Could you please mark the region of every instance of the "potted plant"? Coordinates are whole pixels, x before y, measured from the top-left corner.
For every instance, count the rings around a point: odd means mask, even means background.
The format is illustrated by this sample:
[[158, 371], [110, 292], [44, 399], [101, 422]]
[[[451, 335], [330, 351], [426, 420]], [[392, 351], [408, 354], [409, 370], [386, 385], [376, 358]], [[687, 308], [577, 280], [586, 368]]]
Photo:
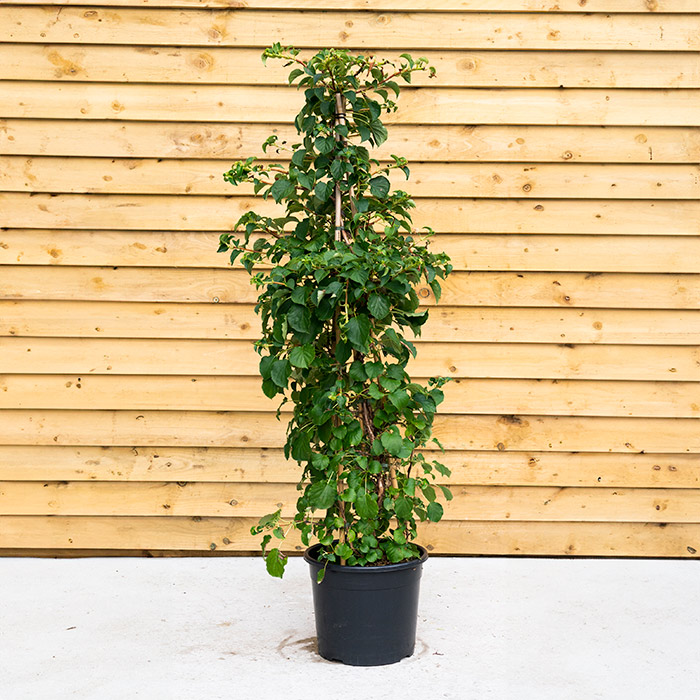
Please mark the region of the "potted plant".
[[444, 513], [436, 494], [451, 498], [448, 488], [434, 484], [436, 475], [449, 476], [449, 470], [422, 451], [432, 441], [431, 430], [446, 378], [434, 377], [424, 386], [413, 381], [405, 369], [416, 348], [403, 331], [419, 335], [429, 311], [420, 308], [414, 286], [424, 279], [439, 301], [440, 283], [452, 269], [447, 255], [429, 251], [426, 241], [433, 231], [414, 232], [409, 211], [415, 206], [408, 193], [390, 188], [390, 172], [410, 173], [405, 159], [394, 155], [383, 164], [368, 151], [388, 139], [380, 115], [397, 110], [398, 78], [408, 82], [415, 71], [435, 71], [423, 60], [404, 54], [395, 62], [327, 48], [305, 61], [296, 49], [276, 44], [264, 51], [263, 58], [280, 58], [293, 67], [288, 82], [304, 89], [305, 101], [295, 120], [300, 142], [289, 146], [272, 135], [262, 146], [287, 154], [287, 163], [261, 163], [252, 157], [234, 164], [223, 176], [230, 184], [253, 183], [255, 192], [285, 208], [276, 218], [249, 211], [239, 219], [234, 232], [221, 235], [219, 252], [230, 252], [231, 264], [239, 258], [260, 291], [256, 307], [262, 323], [262, 338], [256, 342], [264, 394], [293, 406], [284, 452], [302, 467], [295, 515], [288, 521], [279, 510], [262, 518], [252, 534], [263, 534], [262, 547], [269, 573], [281, 577], [287, 560], [278, 547], [268, 548], [273, 538], [283, 539], [293, 527], [300, 530], [313, 580], [319, 652], [323, 657], [354, 665], [376, 665], [396, 662], [414, 652], [420, 569], [428, 553], [416, 543], [418, 521], [439, 521]]

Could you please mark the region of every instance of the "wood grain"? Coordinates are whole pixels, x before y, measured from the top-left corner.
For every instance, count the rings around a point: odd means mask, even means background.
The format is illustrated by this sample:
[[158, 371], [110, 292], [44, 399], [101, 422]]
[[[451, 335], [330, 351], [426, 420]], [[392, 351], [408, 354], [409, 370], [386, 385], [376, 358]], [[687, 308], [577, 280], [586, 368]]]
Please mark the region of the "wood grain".
[[[362, 10], [416, 12], [446, 11], [453, 12], [543, 12], [552, 13], [563, 12], [646, 13], [692, 13], [698, 10], [696, 0], [588, 0], [582, 4], [580, 0], [496, 0], [344, 0], [344, 10], [349, 11]], [[313, 10], [328, 10], [327, 0], [108, 0], [102, 0], [100, 5], [104, 7], [122, 6], [203, 8]], [[57, 5], [69, 6], [94, 5], [94, 0], [25, 0], [23, 4], [30, 5], [37, 4], [46, 6]]]
[[[421, 337], [425, 341], [454, 343], [481, 342], [568, 343], [590, 343], [644, 345], [700, 345], [700, 310], [652, 310], [512, 308], [437, 307], [432, 310]], [[255, 340], [259, 337], [259, 321], [251, 305], [241, 305], [192, 303], [185, 305], [163, 304], [144, 302], [23, 301], [0, 301], [0, 336], [138, 338], [185, 338]]]
[[383, 13], [357, 11], [348, 16], [342, 11], [306, 12], [263, 11], [250, 9], [221, 11], [136, 8], [24, 7], [0, 6], [0, 41], [35, 43], [82, 43], [152, 45], [265, 47], [276, 41], [301, 48], [322, 48], [330, 46], [358, 49], [440, 49], [445, 47], [479, 49], [543, 49], [692, 51], [700, 48], [700, 16], [689, 13], [683, 15], [625, 14], [593, 14], [585, 16], [585, 21], [575, 14], [503, 13]]
[[[254, 85], [287, 85], [290, 68], [271, 60], [263, 69], [260, 59], [260, 50], [242, 48], [155, 46], [36, 44], [8, 44], [0, 45], [1, 78], [15, 80], [165, 83], [198, 83]], [[416, 73], [411, 80], [414, 85], [436, 87], [511, 87], [540, 88], [544, 87], [645, 88], [700, 88], [700, 62], [695, 54], [652, 51], [586, 51], [584, 63], [578, 51], [524, 51], [512, 50], [460, 51], [443, 50], [420, 52], [438, 71], [432, 81], [423, 73]], [[399, 52], [382, 52], [387, 58], [396, 59]], [[312, 53], [305, 50], [301, 55], [305, 59]]]
[[[700, 550], [700, 526], [695, 524], [633, 523], [585, 523], [446, 521], [437, 525], [425, 524], [421, 526], [418, 540], [433, 554], [531, 555], [552, 556], [616, 556], [697, 558]], [[251, 518], [203, 518], [199, 516], [185, 518], [143, 517], [68, 517], [44, 516], [4, 516], [0, 518], [0, 546], [4, 548], [29, 548], [88, 549], [139, 550], [240, 551], [259, 553], [259, 541], [250, 535], [250, 527], [258, 521]], [[297, 538], [293, 537], [285, 544], [285, 552], [301, 553], [303, 548]]]
[[[554, 272], [700, 273], [700, 238], [693, 236], [614, 235], [463, 234], [459, 235], [437, 235], [432, 239], [431, 249], [449, 254], [455, 270], [483, 271]], [[5, 229], [0, 232], [0, 265], [19, 265], [145, 267], [230, 269], [228, 255], [216, 253], [220, 232], [196, 232], [28, 229]]]
[[[401, 95], [398, 110], [385, 118], [386, 124], [435, 125], [519, 124], [524, 125], [684, 126], [699, 126], [700, 91], [691, 89], [646, 90], [642, 89], [567, 89], [566, 93], [557, 89], [492, 88], [487, 90], [476, 88], [406, 88]], [[147, 85], [116, 83], [63, 83], [48, 81], [9, 81], [0, 81], [0, 112], [4, 117], [40, 119], [51, 118], [168, 121], [174, 118], [196, 122], [224, 122], [291, 123], [303, 104], [303, 96], [294, 89], [262, 86], [192, 85], [162, 84], [156, 90]], [[275, 103], [274, 112], [268, 107]]]
[[[700, 200], [576, 200], [510, 199], [424, 198], [416, 200], [416, 211], [411, 215], [416, 230], [429, 226], [439, 233], [523, 233], [649, 235], [696, 235], [700, 225]], [[272, 202], [250, 197], [199, 196], [187, 198], [164, 195], [103, 195], [57, 194], [8, 192], [0, 194], [0, 227], [17, 228], [115, 229], [132, 230], [231, 231], [244, 213], [253, 209], [261, 215], [279, 215], [283, 210]]]
[[[162, 376], [121, 375], [115, 376], [81, 375], [0, 375], [0, 409], [92, 409], [269, 412], [275, 412], [280, 402], [263, 396], [258, 377]], [[696, 382], [644, 382], [589, 380], [489, 379], [456, 379], [444, 388], [445, 400], [439, 409], [445, 413], [474, 415], [495, 413], [524, 415], [613, 416], [680, 418], [700, 417], [700, 402]], [[426, 386], [428, 378], [416, 376], [415, 381]], [[291, 406], [282, 407], [282, 413], [289, 414]]]
[[[0, 479], [6, 481], [194, 482], [259, 483], [294, 483], [300, 476], [299, 465], [285, 460], [280, 449], [206, 447], [108, 447], [40, 445], [22, 446], [0, 446]], [[578, 453], [463, 451], [456, 450], [439, 454], [437, 458], [452, 471], [450, 483], [489, 486], [564, 486], [649, 488], [700, 488], [700, 459], [698, 455]]]
[[[415, 197], [447, 198], [451, 197], [625, 199], [700, 199], [700, 168], [696, 165], [603, 165], [570, 163], [564, 164], [418, 163], [412, 166], [409, 180], [400, 172], [392, 171], [389, 175], [394, 188], [408, 191]], [[5, 191], [97, 194], [254, 195], [252, 183], [245, 183], [235, 188], [223, 180], [223, 173], [230, 168], [230, 160], [218, 160], [61, 158], [6, 156], [0, 158], [0, 189]]]
[[[284, 443], [285, 427], [272, 413], [187, 411], [41, 410], [8, 409], [0, 411], [0, 445], [140, 446], [203, 447], [207, 446], [269, 448], [280, 448]], [[597, 452], [695, 454], [700, 453], [700, 435], [697, 418], [650, 418], [482, 415], [457, 416], [444, 414], [436, 417], [434, 434], [448, 450], [468, 450], [568, 452]]]
[[[0, 515], [122, 516], [209, 517], [260, 517], [279, 507], [284, 518], [293, 518], [299, 494], [294, 484], [221, 483], [121, 482], [88, 483], [34, 482], [0, 482]], [[497, 486], [453, 486], [454, 497], [450, 504], [450, 520], [550, 522], [632, 522], [697, 523], [700, 516], [700, 489], [634, 489]]]
[[[696, 127], [643, 127], [482, 125], [474, 126], [431, 126], [429, 134], [421, 127], [394, 125], [389, 140], [376, 152], [379, 157], [387, 158], [396, 151], [412, 161], [469, 162], [480, 161], [501, 162], [608, 163], [697, 163], [700, 159], [700, 129]], [[62, 117], [54, 119], [0, 119], [0, 153], [27, 155], [145, 158], [245, 158], [251, 155], [262, 157], [261, 143], [272, 133], [291, 143], [297, 141], [294, 127], [276, 124], [191, 122], [135, 122], [86, 119], [78, 122]]]
[[[674, 309], [700, 309], [700, 277], [692, 275], [601, 273], [485, 272], [454, 272], [442, 285], [441, 305], [460, 307], [494, 306], [547, 307]], [[250, 282], [249, 274], [241, 269], [216, 270], [202, 269], [83, 267], [0, 266], [0, 276], [3, 281], [0, 299], [171, 302], [175, 303], [204, 302], [239, 304], [254, 304], [259, 293]], [[426, 283], [419, 283], [414, 288], [423, 306], [433, 306], [437, 303], [431, 289]]]
[[[409, 371], [417, 376], [441, 375], [459, 378], [594, 379], [683, 382], [700, 380], [700, 348], [692, 346], [599, 345], [438, 342], [416, 341], [418, 356], [409, 363]], [[258, 376], [259, 358], [250, 341], [180, 339], [13, 337], [0, 337], [0, 354], [3, 372], [14, 374], [137, 375]]]

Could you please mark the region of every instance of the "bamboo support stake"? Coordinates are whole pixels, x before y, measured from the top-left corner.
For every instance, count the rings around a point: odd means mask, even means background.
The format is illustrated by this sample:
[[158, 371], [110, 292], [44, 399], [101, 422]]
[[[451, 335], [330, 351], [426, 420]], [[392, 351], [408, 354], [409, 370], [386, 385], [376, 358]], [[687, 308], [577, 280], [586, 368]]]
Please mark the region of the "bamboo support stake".
[[[339, 181], [335, 184], [335, 232], [334, 236], [336, 241], [347, 240], [343, 225], [342, 204], [342, 194]], [[335, 125], [345, 125], [345, 101], [342, 93], [336, 93], [335, 97], [336, 103], [336, 116]], [[344, 543], [346, 539], [345, 526], [345, 504], [341, 502], [340, 511], [344, 525], [339, 534], [339, 542]], [[342, 493], [342, 483], [340, 477], [342, 470], [342, 466], [338, 465], [338, 494]], [[342, 145], [344, 142], [343, 136], [339, 134], [335, 136]], [[346, 560], [342, 557], [339, 564], [342, 566], [346, 565]], [[338, 334], [337, 315], [336, 316], [336, 335]]]
[[[350, 240], [345, 230], [342, 212], [342, 194], [339, 181], [335, 186], [335, 241], [343, 240], [349, 244]], [[345, 125], [345, 97], [340, 93], [335, 93], [336, 109], [336, 116], [335, 125]], [[337, 134], [336, 139], [342, 145], [346, 144], [342, 135]]]

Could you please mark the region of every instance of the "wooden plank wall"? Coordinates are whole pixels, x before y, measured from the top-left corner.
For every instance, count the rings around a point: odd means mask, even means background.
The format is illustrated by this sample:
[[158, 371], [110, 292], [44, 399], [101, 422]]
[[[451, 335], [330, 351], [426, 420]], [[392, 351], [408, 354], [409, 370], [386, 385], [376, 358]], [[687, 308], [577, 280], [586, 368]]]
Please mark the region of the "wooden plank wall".
[[280, 456], [283, 431], [256, 380], [254, 297], [244, 275], [215, 253], [217, 237], [255, 202], [250, 191], [233, 192], [220, 178], [232, 160], [254, 154], [271, 130], [293, 139], [290, 119], [300, 105], [299, 93], [284, 87], [285, 68], [260, 64], [260, 49], [276, 40], [312, 49], [330, 46], [425, 55], [438, 67], [438, 77], [406, 90], [382, 155], [397, 152], [412, 160], [418, 224], [431, 224], [457, 267], [422, 338], [415, 374], [445, 373], [454, 377], [436, 431], [446, 446], [455, 494], [445, 522], [423, 529], [423, 542], [438, 553], [694, 557], [700, 549], [700, 171], [700, 2], [694, 0], [505, 0], [127, 0], [44, 0], [0, 6], [0, 227], [0, 553], [247, 552], [258, 547], [247, 528], [278, 503], [289, 513], [295, 500], [295, 469]]

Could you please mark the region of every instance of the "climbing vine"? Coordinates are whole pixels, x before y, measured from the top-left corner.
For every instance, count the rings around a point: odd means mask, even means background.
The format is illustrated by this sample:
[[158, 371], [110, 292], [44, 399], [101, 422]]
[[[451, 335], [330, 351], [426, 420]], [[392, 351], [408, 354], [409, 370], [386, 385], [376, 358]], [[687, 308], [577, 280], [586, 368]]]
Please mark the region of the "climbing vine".
[[262, 547], [270, 574], [282, 577], [286, 558], [270, 541], [283, 539], [292, 528], [299, 529], [305, 546], [315, 537], [322, 545], [319, 559], [353, 567], [394, 563], [420, 556], [415, 543], [418, 521], [439, 521], [444, 513], [438, 495], [451, 500], [450, 489], [435, 483], [435, 476], [449, 477], [449, 470], [424, 451], [430, 442], [440, 444], [432, 435], [433, 418], [443, 398], [444, 377], [432, 377], [426, 386], [413, 382], [406, 369], [417, 348], [405, 335], [418, 336], [429, 312], [420, 308], [415, 286], [424, 281], [439, 301], [442, 281], [452, 269], [447, 255], [429, 251], [430, 228], [416, 233], [410, 220], [414, 202], [404, 190], [391, 188], [394, 173], [410, 174], [406, 159], [395, 155], [380, 162], [370, 151], [384, 143], [388, 135], [381, 115], [396, 111], [400, 80], [408, 84], [416, 71], [434, 72], [425, 59], [414, 60], [408, 53], [390, 61], [328, 48], [305, 60], [297, 49], [276, 44], [264, 51], [263, 59], [281, 59], [292, 68], [288, 82], [304, 90], [304, 103], [294, 122], [300, 140], [290, 146], [272, 135], [262, 144], [265, 154], [272, 150], [284, 163], [272, 163], [251, 157], [233, 164], [223, 177], [233, 185], [252, 182], [255, 193], [280, 205], [280, 216], [264, 216], [249, 210], [239, 219], [234, 232], [221, 235], [219, 251], [230, 253], [231, 263], [241, 262], [260, 294], [255, 309], [261, 320], [262, 337], [256, 342], [263, 393], [293, 406], [284, 453], [302, 468], [295, 516], [285, 520], [280, 510], [262, 518], [252, 533], [263, 534]]

